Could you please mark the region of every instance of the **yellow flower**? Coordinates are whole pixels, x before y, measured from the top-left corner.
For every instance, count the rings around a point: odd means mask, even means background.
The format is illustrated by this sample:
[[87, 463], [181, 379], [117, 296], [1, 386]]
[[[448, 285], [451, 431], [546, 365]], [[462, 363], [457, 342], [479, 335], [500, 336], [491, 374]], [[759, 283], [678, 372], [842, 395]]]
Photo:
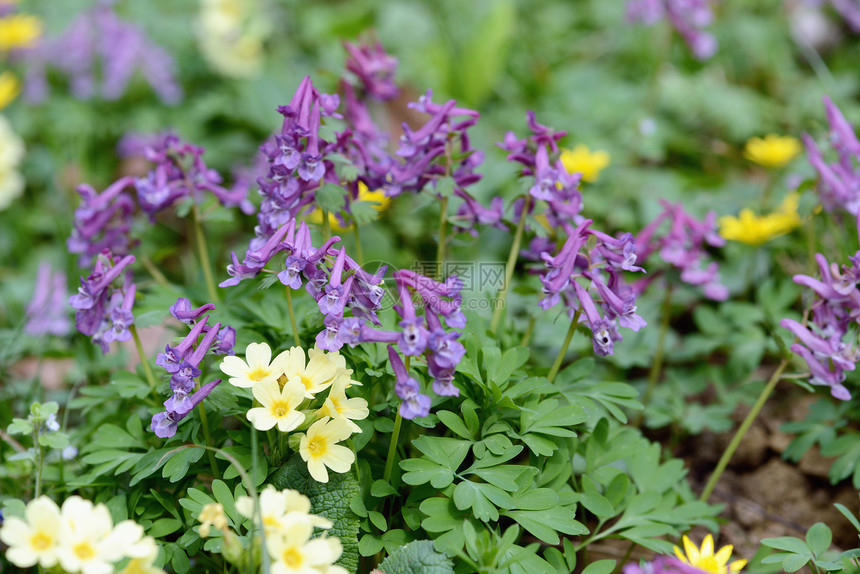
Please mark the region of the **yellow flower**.
[[750, 245], [760, 245], [774, 238], [790, 232], [801, 224], [801, 219], [797, 212], [799, 197], [798, 193], [789, 193], [775, 212], [770, 214], [758, 216], [749, 209], [742, 209], [738, 217], [730, 216], [722, 216], [719, 221], [719, 234], [727, 240], [738, 241]]
[[231, 377], [229, 383], [242, 388], [248, 388], [260, 383], [275, 381], [284, 373], [284, 365], [289, 356], [289, 351], [281, 352], [270, 364], [271, 354], [271, 349], [267, 343], [251, 343], [246, 348], [245, 361], [235, 356], [226, 356], [220, 366], [220, 370]]
[[254, 397], [262, 406], [250, 409], [247, 413], [247, 418], [257, 430], [266, 431], [276, 426], [280, 432], [288, 432], [294, 430], [305, 421], [305, 414], [297, 409], [304, 400], [305, 388], [300, 381], [294, 379], [286, 382], [282, 389], [277, 380], [273, 380], [257, 384], [252, 389]]
[[264, 51], [264, 43], [271, 31], [271, 26], [258, 0], [201, 0], [197, 29], [200, 49], [204, 56], [215, 70], [224, 75], [240, 78], [254, 77], [262, 71]]
[[5, 71], [0, 74], [0, 109], [2, 109], [9, 105], [18, 95], [20, 91], [20, 82], [11, 72]]
[[208, 537], [212, 526], [219, 530], [225, 530], [228, 526], [227, 519], [222, 505], [218, 503], [209, 503], [202, 507], [198, 519], [201, 523], [199, 530], [200, 537]]
[[326, 467], [337, 473], [347, 473], [355, 459], [355, 454], [349, 448], [335, 444], [347, 439], [352, 433], [348, 424], [344, 419], [331, 419], [327, 417], [323, 417], [312, 425], [305, 434], [300, 435], [299, 454], [307, 464], [309, 473], [317, 482], [328, 483], [328, 473]]
[[40, 19], [34, 16], [18, 14], [0, 18], [0, 51], [6, 51], [16, 48], [25, 48], [33, 46], [42, 32], [42, 24]]
[[[331, 528], [332, 522], [323, 517], [310, 514], [311, 504], [308, 498], [295, 490], [287, 489], [279, 491], [270, 483], [259, 495], [259, 501], [260, 513], [266, 538], [277, 535], [290, 525], [297, 522], [306, 523], [314, 527]], [[254, 520], [254, 509], [253, 500], [248, 496], [240, 496], [235, 503], [236, 510], [244, 517]]]
[[562, 164], [569, 174], [580, 173], [583, 181], [590, 182], [596, 181], [601, 171], [610, 164], [610, 157], [607, 151], [598, 150], [592, 153], [586, 145], [579, 144], [572, 150], [562, 149], [560, 157]]
[[134, 554], [130, 554], [131, 559], [125, 567], [121, 570], [119, 574], [164, 574], [164, 570], [153, 565], [158, 555], [159, 551], [157, 545], [152, 537], [145, 537], [139, 545], [139, 551]]
[[711, 574], [738, 573], [746, 564], [747, 560], [739, 560], [729, 563], [733, 546], [729, 545], [723, 547], [715, 555], [712, 535], [708, 534], [703, 541], [701, 549], [697, 548], [686, 535], [682, 537], [686, 555], [675, 545], [674, 550], [676, 556], [683, 562]]
[[340, 572], [341, 568], [331, 565], [342, 555], [342, 546], [339, 539], [324, 536], [312, 539], [313, 527], [305, 523], [294, 523], [283, 530], [276, 536], [266, 537], [266, 545], [272, 559], [271, 570], [272, 574], [282, 574], [320, 572]]
[[801, 144], [796, 138], [789, 136], [779, 136], [775, 134], [768, 134], [764, 139], [756, 137], [749, 139], [746, 144], [743, 157], [766, 168], [779, 168], [789, 163], [801, 150]]
[[[351, 225], [344, 227], [336, 216], [332, 212], [328, 212], [328, 217], [329, 225], [332, 231], [340, 232], [351, 228]], [[323, 213], [320, 208], [316, 208], [306, 216], [306, 222], [315, 225], [322, 225], [323, 220], [322, 217]]]
[[306, 364], [304, 350], [300, 347], [292, 347], [289, 352], [289, 356], [284, 365], [284, 373], [287, 379], [291, 382], [295, 380], [303, 385], [305, 392], [305, 398], [312, 399], [319, 392], [330, 386], [337, 372], [337, 368], [334, 363], [321, 353], [313, 353]]
[[347, 398], [345, 391], [350, 381], [350, 376], [344, 371], [336, 378], [330, 389], [329, 394], [324, 404], [318, 411], [318, 416], [325, 416], [346, 421], [352, 433], [362, 433], [360, 427], [352, 421], [365, 419], [369, 414], [368, 404], [366, 400], [358, 397], [352, 398]]
[[57, 554], [59, 538], [60, 521], [60, 511], [55, 502], [46, 496], [41, 496], [27, 504], [25, 516], [27, 521], [14, 517], [6, 518], [0, 531], [0, 539], [9, 546], [6, 555], [9, 561], [21, 568], [29, 568], [38, 563], [45, 568], [50, 568], [57, 564], [58, 560]]

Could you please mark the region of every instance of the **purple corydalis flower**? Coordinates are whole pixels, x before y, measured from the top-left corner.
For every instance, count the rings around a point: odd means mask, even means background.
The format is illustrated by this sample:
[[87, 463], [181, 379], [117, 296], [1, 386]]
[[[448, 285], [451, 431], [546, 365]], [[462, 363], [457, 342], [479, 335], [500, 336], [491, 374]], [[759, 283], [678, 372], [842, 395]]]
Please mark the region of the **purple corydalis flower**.
[[712, 0], [629, 0], [627, 7], [627, 19], [631, 22], [640, 22], [645, 25], [653, 25], [665, 17], [681, 36], [697, 59], [704, 60], [711, 58], [717, 50], [717, 42], [713, 34], [705, 30], [713, 21]]
[[197, 322], [183, 340], [175, 347], [165, 346], [165, 353], [159, 353], [156, 358], [156, 364], [162, 367], [169, 373], [176, 373], [183, 358], [189, 355], [193, 345], [206, 327], [208, 316], [204, 316], [202, 320]]
[[183, 323], [190, 326], [194, 324], [197, 320], [207, 312], [216, 308], [211, 302], [192, 310], [190, 300], [186, 298], [180, 297], [175, 304], [169, 307], [169, 311], [172, 316]]
[[381, 44], [377, 41], [372, 44], [368, 43], [357, 45], [344, 41], [344, 46], [350, 56], [346, 62], [346, 69], [355, 74], [360, 81], [365, 91], [373, 98], [382, 101], [393, 99], [399, 95], [399, 89], [394, 80], [398, 64], [397, 59], [385, 52]]
[[133, 323], [134, 319], [132, 311], [136, 290], [136, 286], [127, 282], [124, 294], [120, 292], [114, 293], [111, 299], [109, 316], [110, 328], [104, 333], [103, 338], [106, 343], [117, 341], [127, 341], [131, 339], [132, 335], [129, 328]]
[[579, 301], [582, 310], [587, 318], [592, 334], [594, 352], [598, 355], [605, 356], [612, 354], [614, 346], [613, 341], [617, 336], [617, 332], [611, 322], [602, 318], [593, 301], [587, 291], [577, 283], [573, 282], [573, 287]]
[[41, 336], [47, 334], [58, 336], [64, 336], [68, 334], [71, 328], [71, 323], [67, 314], [67, 307], [68, 297], [65, 274], [60, 271], [54, 272], [48, 262], [42, 261], [39, 266], [33, 292], [33, 296], [27, 306], [27, 321], [24, 327], [24, 332], [31, 336]]
[[830, 99], [825, 96], [824, 100], [827, 117], [830, 127], [830, 144], [837, 153], [839, 161], [829, 164], [825, 161], [820, 150], [813, 139], [807, 134], [802, 135], [807, 152], [807, 158], [819, 175], [818, 190], [823, 207], [830, 211], [840, 208], [846, 210], [853, 216], [860, 208], [860, 142], [851, 126]]
[[431, 400], [429, 396], [420, 393], [420, 387], [417, 381], [408, 375], [404, 364], [394, 347], [389, 345], [388, 349], [389, 359], [396, 378], [395, 387], [395, 392], [402, 401], [399, 408], [399, 413], [403, 418], [408, 419], [427, 416], [430, 410]]
[[630, 563], [624, 566], [623, 574], [706, 574], [706, 571], [700, 569], [685, 563], [675, 557], [665, 556], [659, 556], [651, 562], [642, 564]]
[[86, 280], [82, 277], [78, 293], [69, 297], [69, 305], [78, 310], [76, 314], [76, 326], [81, 333], [91, 336], [95, 334], [101, 326], [105, 315], [105, 308], [110, 298], [108, 291], [112, 283], [122, 272], [127, 266], [135, 260], [134, 256], [129, 255], [114, 264], [112, 254], [108, 251], [99, 256], [93, 271]]
[[221, 383], [221, 379], [217, 379], [204, 385], [191, 396], [188, 401], [190, 408], [181, 413], [176, 411], [166, 411], [153, 415], [151, 422], [151, 429], [159, 438], [166, 438], [174, 436], [177, 430], [177, 423], [184, 418], [212, 392], [216, 386]]
[[407, 356], [416, 356], [422, 354], [427, 345], [428, 333], [426, 328], [423, 325], [423, 319], [416, 316], [414, 305], [410, 292], [404, 283], [398, 283], [400, 302], [399, 313], [403, 319], [398, 323], [402, 330], [401, 334], [398, 340], [398, 347], [403, 354]]

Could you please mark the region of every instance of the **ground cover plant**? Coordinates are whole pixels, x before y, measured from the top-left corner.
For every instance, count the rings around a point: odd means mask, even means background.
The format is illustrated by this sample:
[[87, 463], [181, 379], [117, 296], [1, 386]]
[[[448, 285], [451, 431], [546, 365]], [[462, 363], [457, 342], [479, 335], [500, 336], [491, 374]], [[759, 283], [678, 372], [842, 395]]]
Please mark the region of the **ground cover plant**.
[[[254, 0], [54, 3], [0, 1], [0, 549], [2, 571], [79, 572], [465, 573], [850, 572], [860, 571], [860, 428], [855, 414], [860, 306], [860, 108], [856, 75], [860, 6], [851, 1], [701, 0], [414, 2], [307, 3]], [[777, 489], [787, 472], [809, 473], [791, 496], [815, 503], [815, 518], [794, 523], [759, 502], [765, 525], [743, 512], [742, 494]]]

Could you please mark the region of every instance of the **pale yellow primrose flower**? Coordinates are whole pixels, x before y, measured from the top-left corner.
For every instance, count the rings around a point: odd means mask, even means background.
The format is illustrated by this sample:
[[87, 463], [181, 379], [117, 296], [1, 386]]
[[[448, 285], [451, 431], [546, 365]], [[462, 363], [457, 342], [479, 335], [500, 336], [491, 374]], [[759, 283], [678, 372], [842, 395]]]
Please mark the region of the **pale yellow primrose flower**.
[[53, 500], [46, 496], [40, 496], [27, 504], [25, 513], [26, 521], [15, 517], [6, 518], [0, 531], [0, 539], [9, 546], [5, 557], [15, 565], [21, 568], [30, 568], [38, 563], [44, 568], [50, 568], [56, 565], [58, 561], [57, 553], [59, 540], [59, 532], [61, 520], [59, 508]]
[[318, 411], [318, 416], [326, 416], [336, 419], [340, 419], [345, 421], [353, 433], [362, 433], [360, 427], [352, 421], [365, 419], [369, 414], [368, 404], [366, 400], [358, 397], [348, 399], [345, 392], [351, 377], [344, 372], [336, 378], [330, 389], [329, 394], [324, 404]]
[[0, 110], [1, 110], [10, 104], [17, 97], [20, 92], [20, 83], [14, 74], [8, 71], [0, 72]]
[[750, 209], [742, 209], [738, 217], [730, 216], [724, 216], [719, 219], [719, 234], [726, 239], [740, 242], [750, 245], [760, 245], [777, 237], [786, 234], [801, 225], [802, 221], [797, 211], [799, 202], [799, 194], [795, 192], [788, 194], [779, 207], [773, 213], [759, 216], [754, 214]]
[[305, 363], [305, 351], [300, 347], [292, 347], [289, 352], [289, 357], [284, 364], [284, 374], [289, 381], [297, 380], [305, 387], [305, 398], [312, 398], [319, 392], [330, 386], [337, 371], [337, 367], [324, 355], [316, 353]]
[[729, 563], [733, 546], [729, 545], [723, 547], [714, 555], [714, 545], [712, 536], [708, 534], [703, 541], [701, 549], [697, 548], [686, 535], [682, 537], [686, 555], [675, 545], [674, 550], [675, 554], [682, 562], [711, 574], [738, 573], [746, 564], [747, 560], [739, 560]]
[[259, 74], [262, 68], [263, 44], [271, 31], [271, 27], [263, 12], [261, 4], [258, 0], [201, 0], [197, 29], [200, 49], [204, 56], [212, 67], [221, 74], [234, 77], [251, 77]]
[[293, 430], [305, 421], [305, 414], [297, 409], [305, 399], [305, 386], [297, 379], [290, 379], [281, 387], [278, 381], [269, 381], [256, 384], [252, 390], [254, 397], [262, 406], [249, 409], [246, 416], [257, 430], [266, 431], [276, 426], [280, 432], [288, 432]]
[[272, 574], [288, 574], [321, 572], [332, 572], [331, 565], [342, 555], [342, 545], [337, 538], [318, 537], [312, 540], [313, 527], [308, 524], [299, 522], [291, 524], [285, 528], [277, 535], [266, 538], [266, 546], [273, 560], [270, 567]]
[[21, 195], [24, 189], [24, 179], [16, 169], [24, 155], [24, 144], [18, 135], [12, 130], [11, 126], [4, 117], [0, 115], [0, 211], [9, 207], [17, 197]]
[[781, 136], [774, 134], [769, 134], [764, 138], [752, 137], [746, 143], [744, 154], [745, 158], [766, 168], [778, 168], [787, 164], [801, 152], [801, 144], [799, 140], [790, 136]]
[[337, 473], [347, 473], [355, 460], [355, 453], [347, 447], [335, 444], [346, 439], [352, 434], [348, 423], [342, 419], [332, 419], [328, 417], [324, 417], [312, 424], [306, 434], [300, 435], [299, 454], [307, 464], [310, 475], [319, 482], [328, 483], [328, 473], [326, 467]]
[[[291, 524], [298, 522], [304, 522], [314, 527], [331, 528], [333, 524], [328, 520], [322, 517], [310, 514], [311, 504], [308, 498], [295, 490], [287, 489], [279, 491], [272, 485], [268, 485], [259, 495], [261, 517], [266, 537], [275, 536]], [[237, 510], [241, 515], [253, 520], [254, 514], [253, 498], [247, 496], [240, 496], [236, 501], [235, 505]]]
[[0, 18], [0, 50], [7, 51], [11, 49], [32, 47], [41, 35], [42, 31], [42, 24], [40, 18], [30, 15], [18, 14]]
[[336, 369], [336, 373], [333, 378], [334, 381], [341, 377], [345, 376], [350, 378], [345, 387], [348, 388], [354, 385], [358, 386], [362, 386], [361, 382], [351, 379], [354, 370], [346, 368], [346, 359], [337, 351], [327, 352], [320, 349], [315, 343], [314, 348], [308, 350], [308, 356], [309, 360], [313, 360], [315, 356], [319, 355], [327, 359]]
[[271, 361], [271, 349], [267, 343], [252, 343], [247, 346], [244, 361], [236, 356], [226, 356], [220, 365], [221, 371], [231, 377], [228, 382], [238, 387], [245, 388], [252, 387], [259, 383], [275, 381], [284, 373], [284, 366], [289, 357], [289, 352], [285, 351], [279, 354], [275, 359]]
[[560, 159], [567, 172], [571, 174], [580, 173], [584, 182], [593, 182], [597, 180], [601, 171], [609, 165], [610, 159], [608, 152], [600, 150], [591, 152], [587, 146], [580, 144], [575, 146], [573, 150], [561, 149]]
[[164, 574], [164, 570], [153, 565], [158, 555], [158, 547], [153, 538], [147, 536], [141, 541], [140, 550], [140, 554], [133, 557], [123, 569], [118, 574]]
[[57, 552], [60, 566], [68, 572], [82, 572], [82, 574], [109, 574], [114, 571], [112, 564], [128, 554], [129, 550], [141, 545], [143, 529], [131, 520], [123, 521], [114, 528], [109, 511], [103, 503], [94, 506], [92, 502], [73, 495], [64, 501], [61, 511], [60, 546]]
[[198, 519], [201, 523], [198, 532], [201, 537], [208, 537], [213, 526], [217, 529], [223, 531], [227, 529], [228, 523], [223, 507], [220, 503], [207, 503], [201, 510]]

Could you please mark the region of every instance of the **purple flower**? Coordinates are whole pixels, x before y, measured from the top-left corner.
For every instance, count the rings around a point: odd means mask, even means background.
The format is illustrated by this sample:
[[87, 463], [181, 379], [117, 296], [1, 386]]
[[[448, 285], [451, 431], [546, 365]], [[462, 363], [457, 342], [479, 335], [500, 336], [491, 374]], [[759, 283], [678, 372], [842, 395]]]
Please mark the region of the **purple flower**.
[[395, 387], [395, 392], [402, 401], [399, 408], [399, 413], [403, 418], [407, 419], [428, 416], [431, 404], [431, 400], [429, 396], [420, 393], [420, 387], [417, 381], [413, 378], [409, 376], [401, 359], [394, 347], [389, 345], [388, 347], [389, 359], [396, 378]]
[[377, 42], [357, 45], [344, 41], [344, 46], [349, 54], [346, 64], [346, 69], [356, 75], [365, 91], [375, 99], [382, 101], [393, 99], [399, 94], [399, 89], [394, 80], [395, 75], [398, 64], [397, 59], [386, 53], [381, 44]]
[[830, 164], [825, 161], [820, 150], [814, 141], [808, 134], [804, 134], [803, 139], [807, 152], [807, 158], [819, 175], [818, 190], [823, 207], [830, 211], [840, 208], [846, 210], [853, 216], [860, 210], [860, 143], [852, 128], [838, 109], [826, 95], [824, 99], [827, 117], [830, 127], [830, 142], [838, 157], [838, 161]]
[[713, 21], [712, 0], [629, 0], [627, 7], [627, 19], [631, 22], [638, 22], [650, 26], [661, 20], [665, 17], [682, 37], [697, 59], [704, 60], [711, 58], [717, 50], [717, 42], [713, 35], [705, 30]]
[[122, 288], [113, 287], [112, 283], [116, 280], [127, 266], [135, 260], [134, 256], [129, 255], [116, 262], [110, 251], [106, 251], [98, 256], [93, 272], [85, 281], [82, 276], [78, 293], [69, 298], [69, 304], [76, 309], [76, 327], [82, 333], [92, 337], [92, 341], [100, 346], [105, 353], [108, 349], [108, 343], [114, 340], [126, 340], [131, 337], [126, 328], [134, 321], [131, 312], [135, 287], [132, 282], [130, 272], [126, 274], [126, 280]]
[[31, 336], [41, 336], [47, 334], [58, 336], [66, 336], [71, 328], [66, 306], [68, 297], [65, 274], [60, 271], [54, 272], [47, 261], [41, 261], [39, 266], [33, 292], [33, 296], [27, 307], [27, 321], [24, 327], [24, 332]]
[[209, 303], [194, 309], [191, 308], [190, 299], [179, 297], [175, 304], [169, 307], [169, 312], [173, 317], [189, 326], [193, 325], [197, 320], [207, 312], [215, 308], [214, 304]]
[[184, 418], [211, 393], [216, 386], [221, 383], [221, 379], [217, 379], [204, 385], [198, 390], [187, 400], [187, 404], [183, 401], [182, 408], [188, 408], [182, 412], [174, 410], [170, 410], [153, 415], [151, 422], [151, 429], [159, 438], [166, 438], [174, 436], [177, 430], [177, 423]]

